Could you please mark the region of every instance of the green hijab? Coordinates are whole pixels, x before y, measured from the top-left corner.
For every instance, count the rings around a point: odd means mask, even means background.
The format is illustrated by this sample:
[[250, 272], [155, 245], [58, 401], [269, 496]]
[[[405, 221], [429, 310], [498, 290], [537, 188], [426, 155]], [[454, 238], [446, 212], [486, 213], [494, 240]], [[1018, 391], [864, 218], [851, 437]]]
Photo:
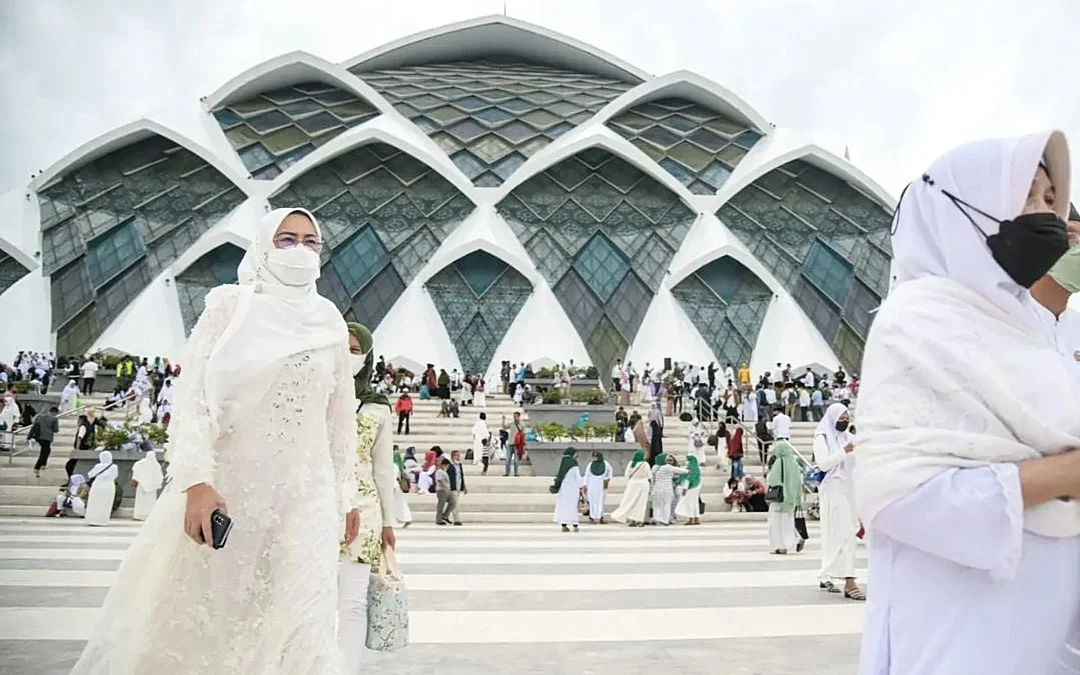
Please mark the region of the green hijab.
[[590, 463], [590, 472], [596, 476], [601, 476], [605, 474], [606, 470], [606, 464], [604, 456], [602, 452], [595, 452], [595, 454], [598, 458]]
[[667, 464], [667, 453], [660, 453], [654, 457], [653, 467], [662, 466]]
[[645, 461], [645, 455], [644, 450], [638, 449], [633, 456], [630, 465], [631, 468], [635, 467]]
[[401, 453], [395, 448], [393, 455], [394, 462], [397, 467], [399, 476], [404, 473], [405, 469], [404, 468], [403, 459]]
[[364, 368], [354, 377], [355, 395], [362, 405], [370, 403], [392, 407], [386, 396], [376, 393], [371, 387], [371, 382], [374, 366], [373, 337], [369, 329], [361, 324], [353, 322], [347, 322], [348, 332], [358, 339], [362, 350], [366, 355]]
[[767, 476], [767, 483], [770, 487], [779, 485], [783, 487], [783, 501], [776, 504], [776, 509], [781, 512], [793, 512], [802, 502], [803, 476], [795, 456], [793, 447], [786, 441], [780, 440], [773, 445], [773, 451], [776, 458]]
[[560, 491], [563, 480], [570, 469], [578, 466], [577, 461], [575, 458], [576, 450], [570, 446], [564, 451], [560, 465], [551, 490], [553, 494]]
[[700, 487], [702, 475], [697, 456], [689, 455], [687, 459], [687, 467], [689, 471], [686, 477], [689, 483], [687, 488], [692, 489]]

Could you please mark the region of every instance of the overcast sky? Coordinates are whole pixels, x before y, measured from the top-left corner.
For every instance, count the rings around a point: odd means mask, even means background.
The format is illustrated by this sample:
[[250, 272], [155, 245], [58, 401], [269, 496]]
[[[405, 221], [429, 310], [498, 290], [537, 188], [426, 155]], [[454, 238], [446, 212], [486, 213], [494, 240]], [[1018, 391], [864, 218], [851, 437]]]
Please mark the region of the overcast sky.
[[[808, 131], [838, 153], [849, 144], [852, 161], [895, 195], [939, 153], [966, 140], [1057, 127], [1068, 132], [1080, 157], [1080, 0], [550, 0], [508, 0], [508, 14], [590, 43], [657, 76], [678, 69], [692, 69], [728, 87], [778, 126]], [[87, 140], [178, 97], [197, 100], [249, 66], [298, 48], [336, 62], [413, 32], [477, 16], [502, 12], [503, 0], [410, 1], [295, 0], [0, 0], [0, 191], [24, 185], [32, 172], [42, 169]], [[1080, 171], [1073, 178], [1073, 197], [1080, 196]]]

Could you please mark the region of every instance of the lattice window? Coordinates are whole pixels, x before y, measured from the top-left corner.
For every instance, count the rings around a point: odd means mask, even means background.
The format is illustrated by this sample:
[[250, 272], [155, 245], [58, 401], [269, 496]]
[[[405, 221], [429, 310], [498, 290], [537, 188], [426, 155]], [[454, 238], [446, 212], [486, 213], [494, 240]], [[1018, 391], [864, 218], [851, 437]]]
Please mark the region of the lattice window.
[[854, 278], [854, 273], [850, 265], [838, 255], [822, 243], [816, 241], [810, 250], [803, 267], [803, 272], [806, 276], [812, 282], [838, 305], [844, 305], [850, 292]]
[[352, 305], [353, 310], [364, 325], [369, 326], [378, 326], [396, 301], [405, 290], [405, 285], [391, 265], [382, 270], [355, 298]]
[[145, 250], [142, 240], [132, 223], [128, 223], [114, 229], [107, 235], [92, 242], [87, 251], [87, 264], [91, 282], [96, 287], [100, 287], [141, 258]]
[[27, 274], [30, 270], [13, 258], [0, 251], [0, 294], [2, 294]]
[[603, 302], [607, 302], [631, 267], [624, 255], [603, 235], [597, 233], [579, 253], [572, 265], [585, 282]]
[[93, 302], [94, 296], [93, 287], [90, 282], [86, 264], [83, 259], [65, 268], [60, 274], [52, 275], [51, 282], [52, 324], [53, 331], [67, 322], [88, 305]]
[[352, 297], [372, 279], [386, 263], [389, 257], [385, 248], [372, 229], [365, 227], [357, 233], [334, 253], [331, 259], [331, 265], [341, 281], [348, 296]]

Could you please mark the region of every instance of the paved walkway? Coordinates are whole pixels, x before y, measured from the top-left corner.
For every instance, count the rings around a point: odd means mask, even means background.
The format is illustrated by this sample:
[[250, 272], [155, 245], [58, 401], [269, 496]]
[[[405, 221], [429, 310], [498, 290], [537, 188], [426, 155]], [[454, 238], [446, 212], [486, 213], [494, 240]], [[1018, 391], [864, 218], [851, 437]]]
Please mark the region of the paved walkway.
[[[643, 674], [657, 671], [765, 675], [854, 675], [864, 606], [817, 590], [817, 523], [811, 523], [811, 542], [803, 554], [785, 557], [768, 555], [765, 523], [730, 523], [704, 526], [632, 529], [615, 525], [582, 527], [582, 532], [564, 534], [552, 525], [477, 525], [451, 529], [418, 524], [399, 532], [399, 556], [409, 584], [413, 647], [394, 655], [371, 654], [373, 672], [450, 675], [550, 673]], [[80, 520], [0, 519], [0, 658], [5, 675], [66, 675], [91, 631], [97, 611], [139, 524], [118, 520], [106, 529], [88, 528]], [[865, 566], [865, 551], [860, 551], [859, 564]]]

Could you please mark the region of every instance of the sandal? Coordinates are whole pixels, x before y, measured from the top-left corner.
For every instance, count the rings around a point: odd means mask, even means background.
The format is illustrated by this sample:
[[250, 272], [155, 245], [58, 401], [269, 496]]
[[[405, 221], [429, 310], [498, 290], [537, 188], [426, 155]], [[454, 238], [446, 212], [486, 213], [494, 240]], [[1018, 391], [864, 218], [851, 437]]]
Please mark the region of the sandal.
[[796, 549], [796, 553], [801, 553], [804, 549], [805, 548], [806, 540], [801, 538], [797, 544]]
[[777, 549], [771, 552], [774, 555], [787, 555], [787, 550], [785, 549]]
[[819, 582], [819, 588], [826, 591], [830, 593], [842, 593], [841, 588], [836, 587], [831, 581]]
[[844, 597], [851, 600], [862, 602], [866, 602], [866, 596], [862, 589], [856, 587], [855, 589], [848, 591], [850, 590], [844, 590]]

